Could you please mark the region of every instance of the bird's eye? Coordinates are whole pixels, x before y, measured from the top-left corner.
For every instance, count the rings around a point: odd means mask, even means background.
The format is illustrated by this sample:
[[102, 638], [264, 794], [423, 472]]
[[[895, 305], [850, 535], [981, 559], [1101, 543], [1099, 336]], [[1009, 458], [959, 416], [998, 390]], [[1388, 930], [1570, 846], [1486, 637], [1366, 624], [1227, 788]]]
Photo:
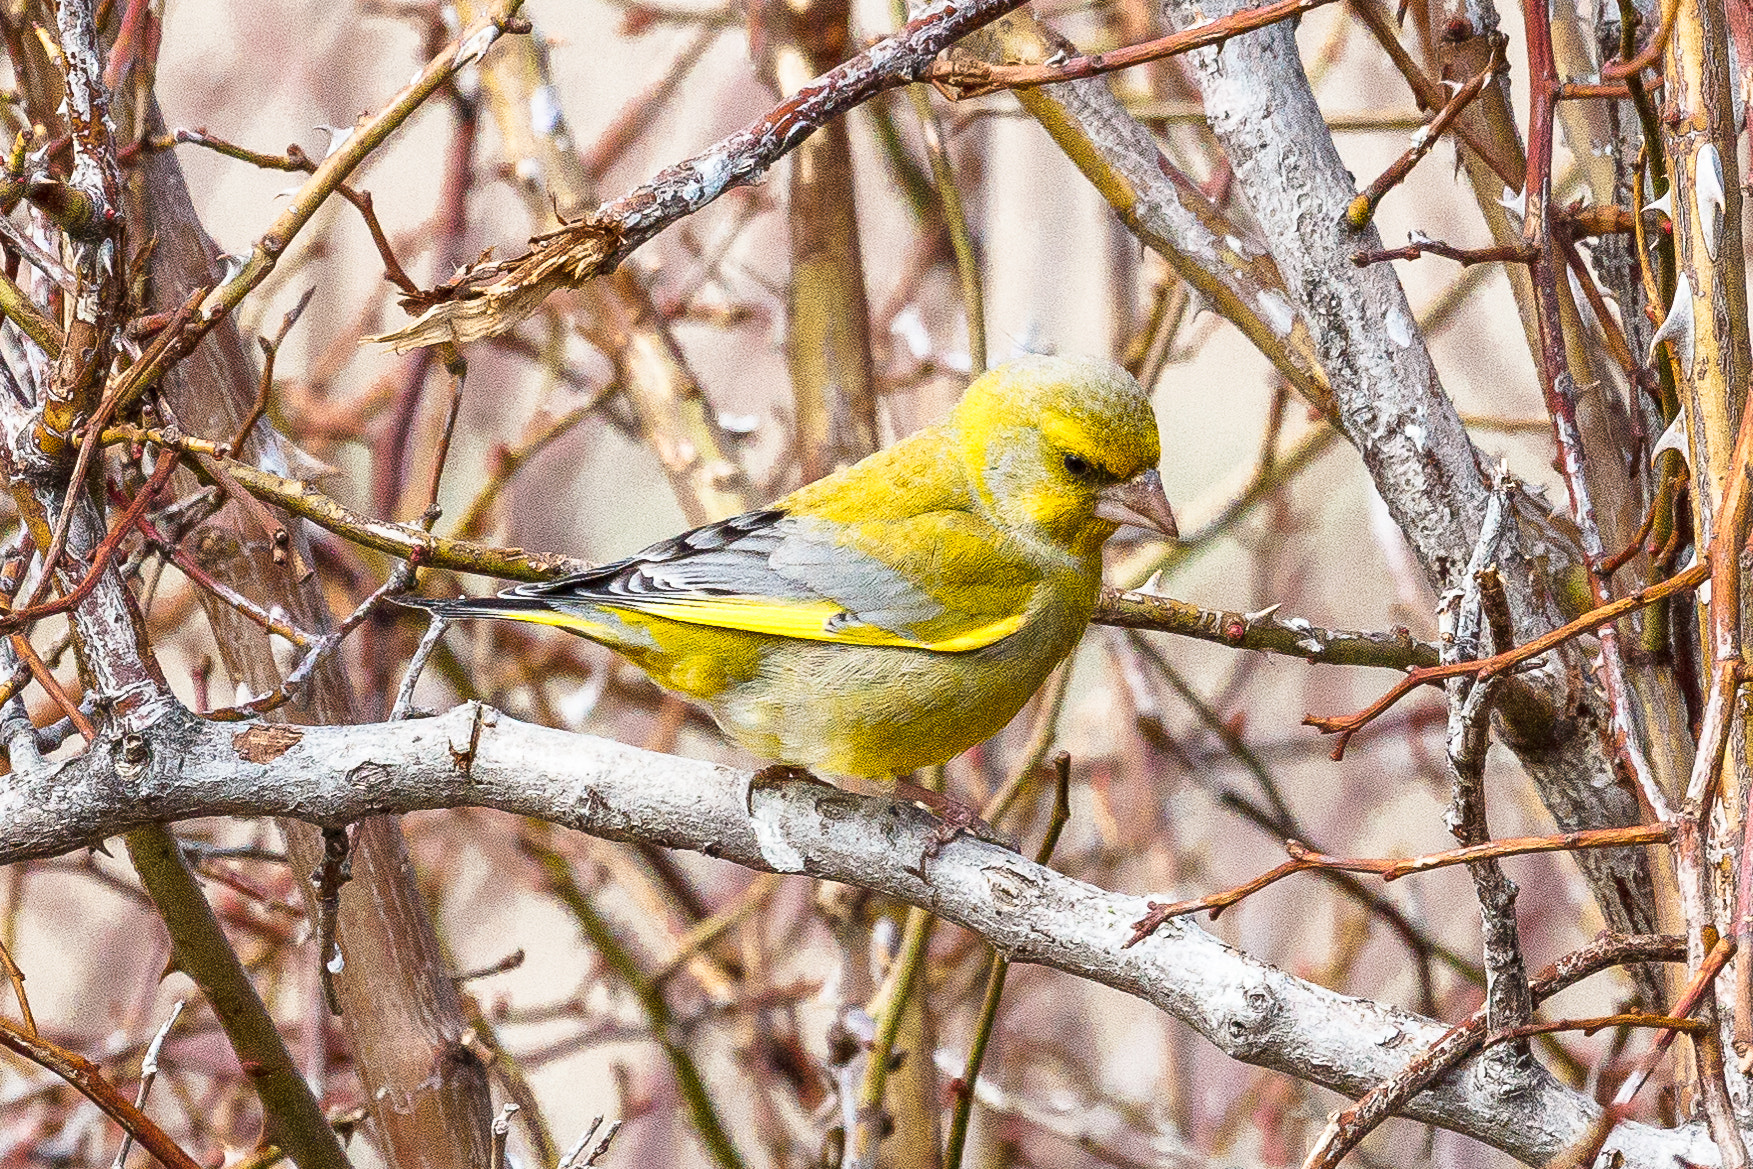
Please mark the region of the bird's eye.
[[1093, 470], [1091, 463], [1079, 455], [1068, 453], [1063, 456], [1063, 464], [1067, 472], [1075, 477], [1082, 478], [1089, 476]]

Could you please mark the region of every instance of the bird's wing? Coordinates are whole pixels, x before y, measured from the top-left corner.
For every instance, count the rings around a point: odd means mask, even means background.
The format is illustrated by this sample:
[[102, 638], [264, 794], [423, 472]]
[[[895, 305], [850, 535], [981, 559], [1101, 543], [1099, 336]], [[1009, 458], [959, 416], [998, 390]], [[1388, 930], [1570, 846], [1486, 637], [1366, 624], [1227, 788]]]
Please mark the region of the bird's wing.
[[903, 519], [844, 526], [770, 510], [750, 513], [684, 533], [621, 561], [557, 581], [514, 588], [501, 596], [544, 603], [563, 613], [570, 607], [622, 609], [697, 625], [827, 642], [906, 647], [952, 652], [977, 649], [1007, 637], [1022, 625], [1041, 574], [984, 522], [964, 512], [931, 512]]

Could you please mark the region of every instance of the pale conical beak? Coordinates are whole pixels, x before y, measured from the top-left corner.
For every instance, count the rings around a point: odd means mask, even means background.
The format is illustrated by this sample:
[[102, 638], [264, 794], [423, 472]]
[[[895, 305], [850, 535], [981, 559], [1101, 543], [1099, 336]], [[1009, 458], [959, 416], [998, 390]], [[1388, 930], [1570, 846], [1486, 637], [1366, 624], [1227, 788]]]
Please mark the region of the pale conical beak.
[[1151, 468], [1130, 479], [1104, 487], [1097, 495], [1096, 516], [1116, 523], [1133, 525], [1158, 532], [1171, 539], [1178, 539], [1178, 528], [1172, 510], [1163, 490], [1159, 472]]

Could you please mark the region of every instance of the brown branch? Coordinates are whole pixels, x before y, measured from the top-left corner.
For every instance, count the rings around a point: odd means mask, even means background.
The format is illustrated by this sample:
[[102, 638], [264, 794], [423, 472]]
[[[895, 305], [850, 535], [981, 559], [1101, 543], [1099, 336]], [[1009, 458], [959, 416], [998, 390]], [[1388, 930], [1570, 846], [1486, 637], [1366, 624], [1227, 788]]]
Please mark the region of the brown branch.
[[31, 675], [43, 688], [89, 744], [97, 741], [97, 732], [93, 725], [67, 693], [26, 637], [20, 633], [13, 633], [10, 638], [13, 649], [28, 668]]
[[397, 563], [384, 584], [367, 597], [338, 627], [315, 643], [279, 686], [269, 693], [232, 706], [206, 711], [203, 717], [216, 722], [232, 722], [252, 719], [276, 709], [297, 698], [308, 684], [317, 667], [341, 646], [352, 632], [381, 607], [384, 600], [407, 592], [414, 580], [414, 560]]
[[1339, 630], [1318, 627], [1300, 618], [1281, 618], [1271, 611], [1250, 614], [1202, 608], [1188, 602], [1150, 592], [1103, 589], [1091, 623], [1131, 629], [1170, 633], [1242, 649], [1259, 650], [1326, 664], [1402, 669], [1438, 664], [1438, 649], [1402, 628], [1386, 633]]
[[1451, 677], [1472, 676], [1479, 680], [1499, 675], [1580, 635], [1596, 629], [1673, 594], [1695, 587], [1711, 576], [1711, 562], [1707, 559], [1668, 579], [1642, 588], [1626, 597], [1601, 605], [1580, 617], [1525, 644], [1484, 659], [1414, 669], [1381, 698], [1356, 715], [1335, 717], [1305, 715], [1304, 725], [1316, 727], [1321, 733], [1340, 736], [1331, 756], [1336, 761], [1342, 758], [1351, 736], [1420, 685], [1432, 684]]
[[37, 1035], [37, 1028], [24, 985], [25, 975], [12, 957], [3, 942], [0, 942], [0, 966], [3, 966], [12, 988], [26, 1033], [33, 1038]]
[[462, 343], [507, 331], [560, 288], [577, 287], [621, 264], [636, 249], [674, 223], [712, 203], [726, 191], [751, 183], [816, 129], [880, 93], [923, 77], [938, 53], [962, 37], [1020, 6], [1022, 0], [971, 0], [932, 11], [803, 87], [752, 123], [691, 158], [665, 169], [645, 184], [557, 231], [534, 238], [530, 252], [510, 260], [479, 263], [406, 307], [425, 311], [409, 325], [373, 339], [404, 350], [446, 341]]
[[1506, 1029], [1490, 1035], [1481, 1045], [1482, 1049], [1508, 1041], [1545, 1034], [1575, 1031], [1590, 1035], [1607, 1028], [1624, 1026], [1662, 1028], [1668, 1036], [1678, 1032], [1695, 1033], [1705, 1029], [1706, 1023], [1682, 1017], [1633, 1011], [1603, 1016], [1530, 1023]]
[[[1420, 107], [1429, 111], [1439, 111], [1447, 102], [1448, 95], [1442, 82], [1428, 76], [1399, 42], [1397, 21], [1375, 0], [1347, 0], [1347, 8], [1364, 26], [1387, 55], [1412, 90]], [[1501, 135], [1481, 134], [1464, 119], [1455, 128], [1456, 135], [1470, 148], [1508, 185], [1521, 182], [1522, 157]]]
[[[1607, 83], [1570, 83], [1561, 84], [1556, 94], [1557, 100], [1633, 100], [1630, 88], [1625, 82]], [[1645, 90], [1662, 87], [1665, 78], [1657, 77], [1644, 83]]]
[[[153, 149], [168, 149], [179, 144], [197, 145], [264, 169], [293, 173], [315, 174], [318, 164], [296, 143], [289, 145], [285, 153], [277, 155], [256, 151], [211, 135], [203, 128], [195, 130], [180, 129], [144, 144]], [[335, 191], [357, 209], [385, 267], [384, 277], [406, 295], [417, 295], [418, 287], [398, 260], [375, 212], [373, 199], [369, 192], [357, 189], [342, 181]]]
[[1557, 210], [1557, 216], [1564, 221], [1573, 239], [1612, 234], [1633, 234], [1635, 216], [1629, 209], [1612, 205], [1585, 206], [1573, 205]]
[[1482, 263], [1507, 263], [1530, 264], [1536, 259], [1536, 252], [1524, 245], [1504, 245], [1473, 249], [1459, 248], [1441, 241], [1427, 238], [1415, 238], [1410, 244], [1400, 248], [1358, 252], [1351, 257], [1351, 261], [1357, 268], [1393, 260], [1415, 260], [1429, 254], [1457, 261], [1464, 267]]
[[1600, 70], [1600, 76], [1606, 81], [1623, 79], [1652, 66], [1663, 51], [1673, 31], [1680, 6], [1680, 0], [1668, 0], [1663, 10], [1662, 21], [1655, 34], [1643, 50], [1630, 60], [1606, 62]]
[[1569, 851], [1666, 843], [1670, 838], [1670, 830], [1664, 825], [1635, 825], [1619, 828], [1582, 830], [1541, 837], [1507, 838], [1426, 855], [1390, 864], [1379, 870], [1385, 881], [1393, 881], [1408, 875], [1484, 859], [1544, 852]]
[[540, 582], [589, 568], [588, 562], [556, 554], [536, 553], [436, 536], [420, 527], [376, 519], [349, 508], [303, 481], [274, 474], [235, 460], [218, 456], [219, 444], [162, 430], [147, 430], [129, 425], [118, 425], [105, 432], [105, 441], [139, 441], [163, 445], [208, 458], [245, 491], [266, 502], [308, 520], [356, 544], [405, 559], [418, 559], [422, 566], [474, 573], [512, 581]]

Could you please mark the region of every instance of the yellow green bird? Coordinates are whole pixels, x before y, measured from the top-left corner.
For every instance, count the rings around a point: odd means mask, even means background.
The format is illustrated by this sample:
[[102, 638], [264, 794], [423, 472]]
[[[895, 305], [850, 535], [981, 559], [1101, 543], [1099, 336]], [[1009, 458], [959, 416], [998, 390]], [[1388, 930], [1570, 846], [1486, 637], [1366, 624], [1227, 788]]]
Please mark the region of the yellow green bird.
[[493, 597], [411, 602], [446, 617], [487, 617], [553, 625], [605, 645], [635, 663], [661, 685], [704, 703], [728, 736], [762, 758], [825, 775], [891, 779], [954, 757], [1002, 728], [1076, 645], [1099, 597], [1102, 546], [1121, 524], [1138, 524], [1174, 538], [1177, 529], [1157, 471], [1160, 437], [1147, 397], [1131, 375], [1102, 360], [1039, 356], [1015, 360], [975, 380], [949, 418], [758, 510], [688, 531], [619, 561], [553, 582], [518, 586]]

